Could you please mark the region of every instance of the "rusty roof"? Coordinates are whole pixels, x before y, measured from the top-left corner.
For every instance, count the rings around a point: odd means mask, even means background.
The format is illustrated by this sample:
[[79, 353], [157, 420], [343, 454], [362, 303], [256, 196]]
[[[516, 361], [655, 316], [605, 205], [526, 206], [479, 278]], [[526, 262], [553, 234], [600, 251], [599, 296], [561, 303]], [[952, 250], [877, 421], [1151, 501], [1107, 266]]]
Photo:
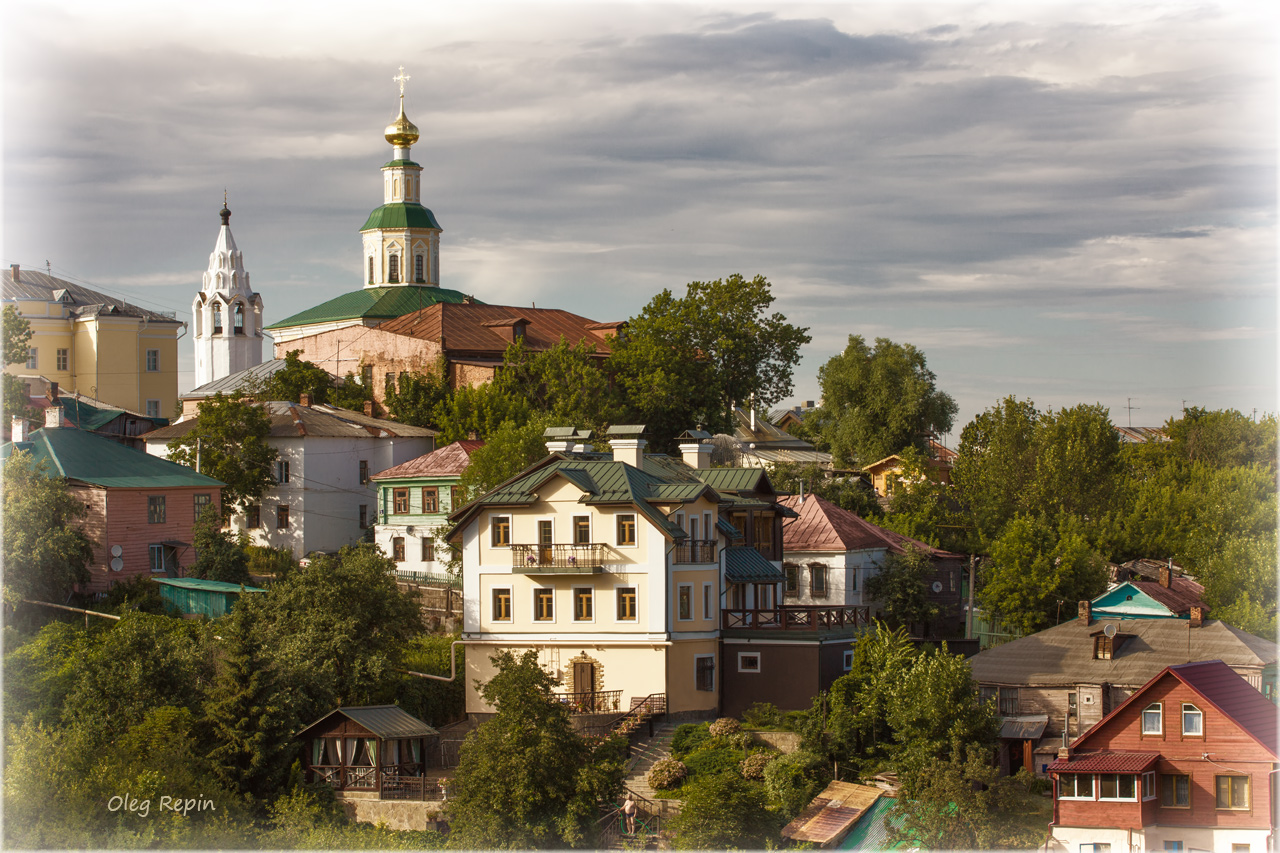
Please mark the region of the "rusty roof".
[[1055, 760], [1048, 767], [1048, 771], [1089, 773], [1093, 772], [1140, 773], [1150, 768], [1161, 756], [1156, 752], [1092, 751], [1079, 753], [1068, 759]]
[[460, 440], [448, 445], [373, 475], [373, 480], [423, 476], [459, 476], [469, 464], [471, 454], [486, 442], [478, 440]]
[[876, 550], [884, 549], [897, 554], [905, 553], [907, 547], [912, 546], [934, 557], [955, 557], [959, 556], [875, 525], [819, 496], [808, 495], [783, 497], [778, 502], [797, 512], [800, 517], [785, 524], [783, 530], [783, 552]]
[[524, 329], [524, 344], [530, 351], [544, 351], [552, 348], [563, 338], [571, 344], [586, 340], [602, 357], [611, 351], [605, 340], [616, 324], [602, 324], [561, 309], [541, 309], [495, 305], [439, 303], [382, 323], [378, 327], [381, 331], [440, 342], [448, 352], [492, 353], [500, 357], [512, 341], [509, 327], [516, 319], [528, 322]]
[[879, 788], [852, 783], [833, 781], [792, 821], [782, 830], [781, 835], [786, 838], [814, 843], [823, 846], [832, 844], [847, 833], [878, 799], [883, 792]]
[[1165, 587], [1157, 581], [1139, 580], [1132, 580], [1128, 583], [1140, 590], [1156, 601], [1168, 608], [1172, 612], [1179, 615], [1188, 613], [1192, 607], [1201, 607], [1206, 614], [1209, 606], [1203, 601], [1204, 587], [1197, 582], [1185, 577], [1173, 577], [1169, 588]]

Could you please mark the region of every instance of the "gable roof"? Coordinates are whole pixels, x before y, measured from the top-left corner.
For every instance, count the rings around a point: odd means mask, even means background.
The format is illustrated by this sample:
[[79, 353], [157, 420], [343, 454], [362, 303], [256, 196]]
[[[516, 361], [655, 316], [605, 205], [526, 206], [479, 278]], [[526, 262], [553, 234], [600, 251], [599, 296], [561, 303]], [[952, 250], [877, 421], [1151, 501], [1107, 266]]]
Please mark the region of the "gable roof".
[[[286, 401], [273, 401], [259, 404], [268, 411], [271, 423], [269, 436], [274, 438], [297, 437], [343, 437], [362, 438], [427, 437], [437, 435], [434, 430], [371, 417], [358, 412], [329, 405], [304, 406]], [[142, 435], [144, 440], [169, 440], [183, 436], [195, 428], [198, 419], [194, 417]]]
[[[1144, 684], [1166, 667], [1194, 661], [1218, 659], [1234, 668], [1257, 669], [1276, 664], [1280, 650], [1275, 643], [1254, 636], [1217, 620], [1206, 620], [1196, 629], [1187, 620], [1171, 619], [1092, 620], [1087, 626], [1077, 617], [1059, 625], [980, 652], [969, 660], [975, 682], [1016, 685], [1045, 685], [1107, 682], [1117, 686], [1136, 686]], [[1130, 635], [1109, 660], [1094, 660], [1092, 636], [1108, 623], [1117, 624], [1118, 633]]]
[[593, 345], [602, 357], [610, 351], [605, 334], [614, 330], [617, 324], [602, 324], [561, 309], [543, 309], [474, 303], [464, 304], [441, 302], [408, 313], [378, 325], [380, 331], [439, 342], [451, 353], [461, 352], [490, 354], [500, 358], [512, 341], [510, 326], [519, 323], [523, 324], [524, 346], [532, 352], [545, 351], [557, 345], [562, 337], [572, 345], [584, 340]]
[[395, 738], [408, 738], [438, 735], [438, 731], [426, 723], [394, 705], [379, 705], [377, 706], [351, 706], [337, 708], [299, 731], [294, 737], [300, 737], [336, 715], [344, 716], [384, 739]]
[[819, 496], [810, 494], [803, 496], [788, 496], [780, 499], [780, 503], [797, 512], [799, 518], [783, 526], [783, 552], [828, 551], [843, 552], [847, 551], [884, 549], [895, 554], [903, 554], [909, 546], [939, 558], [962, 556], [935, 548], [927, 544], [875, 525]]
[[265, 382], [286, 366], [286, 359], [276, 358], [211, 381], [178, 396], [183, 399], [210, 397], [218, 393], [230, 394], [238, 391], [247, 383], [256, 384]]
[[1202, 585], [1188, 578], [1179, 576], [1171, 578], [1171, 586], [1167, 588], [1157, 581], [1145, 580], [1132, 580], [1124, 582], [1094, 599], [1092, 603], [1095, 614], [1109, 613], [1117, 616], [1126, 615], [1126, 611], [1132, 611], [1133, 616], [1145, 609], [1140, 604], [1136, 606], [1127, 601], [1127, 596], [1139, 595], [1147, 597], [1164, 608], [1170, 614], [1176, 616], [1188, 616], [1192, 607], [1200, 607], [1205, 615], [1210, 610], [1203, 600], [1204, 589]]
[[[1202, 660], [1165, 668], [1134, 692], [1121, 704], [1076, 740], [1074, 746], [1083, 748], [1104, 730], [1104, 724], [1122, 713], [1132, 705], [1145, 703], [1144, 695], [1156, 684], [1167, 678], [1175, 678], [1191, 689], [1206, 703], [1213, 706], [1269, 753], [1273, 760], [1280, 757], [1280, 743], [1277, 736], [1277, 707], [1221, 660]], [[1100, 752], [1074, 758], [1070, 764], [1071, 769], [1078, 769], [1081, 758], [1109, 754]]]
[[470, 462], [470, 455], [486, 442], [478, 440], [460, 440], [421, 456], [375, 474], [370, 478], [374, 480], [424, 476], [460, 476]]
[[346, 293], [265, 327], [267, 331], [344, 320], [386, 320], [399, 317], [437, 303], [460, 303], [471, 297], [458, 291], [433, 286], [401, 285], [388, 287], [372, 287]]
[[84, 286], [29, 269], [20, 269], [17, 283], [13, 281], [12, 269], [6, 269], [1, 283], [4, 301], [30, 300], [35, 301], [57, 302], [67, 306], [70, 317], [109, 316], [122, 316], [146, 319], [149, 323], [162, 323], [174, 326], [183, 325], [173, 316], [136, 306], [120, 298], [101, 293]]
[[26, 442], [5, 444], [6, 458], [15, 449], [29, 450], [37, 460], [45, 461], [50, 475], [109, 488], [135, 488], [222, 487], [223, 483], [184, 466], [132, 448], [90, 432], [72, 428], [43, 428], [31, 434]]

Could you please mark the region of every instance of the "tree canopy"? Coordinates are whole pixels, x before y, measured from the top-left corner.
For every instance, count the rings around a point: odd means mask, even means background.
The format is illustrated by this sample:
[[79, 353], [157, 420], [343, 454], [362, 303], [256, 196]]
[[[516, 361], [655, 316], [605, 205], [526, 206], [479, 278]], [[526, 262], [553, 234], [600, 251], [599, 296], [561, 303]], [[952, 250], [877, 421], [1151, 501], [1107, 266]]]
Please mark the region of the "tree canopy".
[[[27, 362], [29, 354], [29, 345], [32, 334], [29, 323], [13, 305], [5, 305], [0, 320], [0, 341], [3, 347], [3, 366]], [[2, 375], [3, 383], [3, 410], [6, 416], [20, 415], [29, 419], [35, 419], [39, 415], [30, 405], [30, 401], [23, 382], [17, 377], [6, 373]]]
[[219, 393], [199, 403], [195, 426], [184, 435], [169, 442], [170, 459], [223, 482], [222, 497], [222, 511], [225, 516], [255, 501], [274, 484], [273, 464], [279, 453], [266, 442], [270, 432], [270, 419], [263, 407]]
[[850, 335], [844, 352], [831, 357], [818, 371], [824, 400], [820, 410], [810, 414], [814, 427], [841, 466], [864, 466], [911, 447], [927, 452], [929, 436], [948, 432], [958, 408], [952, 397], [936, 387], [936, 375], [928, 369], [924, 353], [910, 344], [901, 344], [879, 337], [871, 348], [860, 335]]
[[3, 531], [4, 599], [11, 604], [23, 598], [61, 604], [75, 584], [89, 582], [90, 576], [88, 566], [93, 558], [93, 545], [77, 524], [85, 514], [85, 506], [69, 492], [63, 479], [48, 476], [46, 468], [28, 452], [15, 450], [3, 466]]

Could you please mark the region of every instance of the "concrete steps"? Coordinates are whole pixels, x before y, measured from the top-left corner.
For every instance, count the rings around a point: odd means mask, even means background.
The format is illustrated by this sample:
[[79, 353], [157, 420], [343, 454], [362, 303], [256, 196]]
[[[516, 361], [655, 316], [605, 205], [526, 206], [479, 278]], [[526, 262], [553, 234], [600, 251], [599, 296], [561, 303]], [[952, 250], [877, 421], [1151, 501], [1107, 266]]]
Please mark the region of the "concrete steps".
[[655, 793], [648, 783], [647, 777], [652, 766], [659, 760], [671, 757], [671, 742], [678, 724], [664, 721], [655, 725], [654, 735], [632, 745], [631, 754], [624, 783], [626, 788], [645, 798], [654, 799]]

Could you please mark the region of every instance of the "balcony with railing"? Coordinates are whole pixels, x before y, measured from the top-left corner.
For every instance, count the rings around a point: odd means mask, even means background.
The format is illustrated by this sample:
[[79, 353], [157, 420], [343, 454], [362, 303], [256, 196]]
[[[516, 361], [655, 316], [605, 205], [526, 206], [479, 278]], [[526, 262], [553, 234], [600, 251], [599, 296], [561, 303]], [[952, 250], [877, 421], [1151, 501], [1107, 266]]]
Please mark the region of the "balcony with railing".
[[688, 564], [713, 563], [717, 561], [716, 540], [687, 540], [677, 544], [674, 549], [673, 560], [676, 564]]
[[871, 626], [869, 607], [844, 605], [828, 606], [783, 605], [775, 608], [733, 608], [722, 610], [722, 628], [727, 631], [745, 631], [843, 633], [854, 633]]
[[512, 566], [514, 572], [532, 574], [552, 573], [575, 574], [600, 573], [604, 566], [607, 547], [601, 543], [547, 545], [511, 544]]
[[572, 714], [596, 714], [618, 712], [621, 706], [622, 690], [604, 691], [566, 692], [553, 694], [554, 698], [563, 704], [567, 705]]

